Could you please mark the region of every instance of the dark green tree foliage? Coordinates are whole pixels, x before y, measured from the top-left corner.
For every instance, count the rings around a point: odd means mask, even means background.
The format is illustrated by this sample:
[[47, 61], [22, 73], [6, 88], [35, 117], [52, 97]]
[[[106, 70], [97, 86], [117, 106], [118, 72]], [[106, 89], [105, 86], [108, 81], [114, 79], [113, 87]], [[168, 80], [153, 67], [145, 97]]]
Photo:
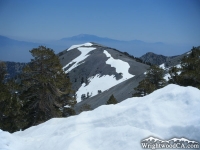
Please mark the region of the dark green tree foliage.
[[171, 72], [172, 76], [170, 80], [171, 83], [174, 83], [183, 86], [192, 86], [196, 87], [200, 89], [200, 48], [196, 48], [194, 46], [189, 55], [184, 57], [181, 61], [181, 67], [180, 69], [176, 68], [172, 68], [170, 72]]
[[71, 92], [71, 85], [69, 80], [66, 76], [62, 69], [62, 67], [59, 61], [59, 58], [55, 55], [53, 50], [40, 45], [39, 47], [31, 50], [30, 52], [34, 58], [23, 70], [23, 72], [21, 75], [20, 92], [21, 90], [20, 98], [23, 102], [23, 109], [25, 113], [25, 118], [28, 123], [27, 127], [34, 125], [36, 125], [54, 117], [61, 117], [62, 115], [63, 106], [66, 105], [72, 106], [77, 102], [70, 96]]
[[106, 104], [108, 105], [111, 104], [117, 104], [118, 102], [114, 96], [113, 94], [112, 94]]
[[143, 79], [136, 88], [133, 89], [136, 91], [134, 95], [132, 96], [137, 97], [141, 97], [147, 95], [151, 93], [155, 90], [163, 87], [166, 85], [166, 82], [164, 78], [163, 79], [164, 75], [164, 70], [161, 68], [157, 66], [151, 66], [147, 71], [144, 81]]
[[4, 63], [0, 62], [0, 129], [12, 132], [16, 131], [23, 127], [23, 122], [21, 118], [21, 104], [19, 100], [18, 99], [17, 95], [14, 91], [14, 86], [15, 88], [14, 82], [5, 82], [5, 80], [4, 78], [6, 74], [6, 67]]
[[179, 75], [179, 73], [181, 69], [176, 67], [172, 67], [169, 71], [170, 77], [168, 83], [170, 84], [171, 83], [176, 84], [180, 84]]
[[140, 97], [150, 94], [148, 93], [152, 93], [155, 89], [156, 91], [156, 86], [149, 81], [148, 79], [146, 79], [142, 80], [140, 83], [139, 81], [139, 85], [135, 88], [136, 92], [133, 96], [136, 97]]

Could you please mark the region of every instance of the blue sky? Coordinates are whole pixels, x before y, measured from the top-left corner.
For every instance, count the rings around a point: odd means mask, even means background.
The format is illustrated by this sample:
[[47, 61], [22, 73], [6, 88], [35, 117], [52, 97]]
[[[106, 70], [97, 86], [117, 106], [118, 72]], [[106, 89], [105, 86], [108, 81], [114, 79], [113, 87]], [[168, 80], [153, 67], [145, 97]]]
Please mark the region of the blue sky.
[[0, 0], [0, 35], [11, 37], [17, 39], [30, 41], [51, 40], [55, 40], [80, 34], [89, 34], [121, 40], [132, 40], [136, 39], [148, 42], [159, 42], [183, 44], [189, 44], [200, 45], [200, 0], [140, 0], [136, 1], [132, 0], [65, 0]]

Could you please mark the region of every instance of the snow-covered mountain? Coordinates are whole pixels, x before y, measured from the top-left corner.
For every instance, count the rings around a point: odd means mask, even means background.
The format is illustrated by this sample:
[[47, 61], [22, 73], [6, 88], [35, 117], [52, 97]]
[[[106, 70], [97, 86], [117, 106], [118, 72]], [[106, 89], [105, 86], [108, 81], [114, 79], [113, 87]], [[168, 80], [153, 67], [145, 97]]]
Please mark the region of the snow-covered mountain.
[[[106, 102], [113, 93], [119, 102], [127, 98], [132, 96], [133, 92], [133, 88], [137, 86], [138, 82], [143, 79], [143, 74], [149, 67], [148, 65], [138, 62], [131, 56], [127, 55], [127, 53], [123, 53], [115, 49], [94, 43], [84, 43], [86, 44], [74, 45], [68, 49], [58, 54], [62, 65], [64, 70], [69, 76], [72, 83], [72, 86], [76, 93], [77, 102], [85, 101], [83, 103], [87, 102], [89, 104], [94, 108], [106, 103]], [[133, 85], [128, 86], [128, 90], [124, 91], [125, 87], [111, 92], [108, 94], [104, 94], [112, 88], [121, 85], [125, 82], [130, 82], [130, 80], [134, 80]], [[97, 95], [101, 95], [104, 100], [99, 99]], [[87, 100], [93, 98], [92, 102], [90, 104]]]
[[5, 150], [53, 150], [57, 149], [68, 150], [92, 150], [96, 149], [101, 150], [142, 150], [141, 141], [152, 136], [163, 140], [176, 139], [186, 139], [200, 143], [200, 98], [200, 90], [193, 87], [183, 87], [171, 84], [144, 97], [136, 98], [130, 98], [116, 105], [104, 105], [92, 111], [84, 112], [76, 116], [65, 118], [55, 118], [36, 126], [31, 127], [24, 131], [16, 132], [12, 134], [0, 130], [0, 149]]

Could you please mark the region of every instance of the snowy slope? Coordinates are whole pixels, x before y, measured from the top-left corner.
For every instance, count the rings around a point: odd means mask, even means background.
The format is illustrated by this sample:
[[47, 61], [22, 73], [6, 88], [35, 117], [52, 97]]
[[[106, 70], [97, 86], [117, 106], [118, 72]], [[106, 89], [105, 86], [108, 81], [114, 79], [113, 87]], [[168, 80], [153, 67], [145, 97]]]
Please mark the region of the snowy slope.
[[[106, 47], [91, 43], [84, 43], [86, 44], [75, 45], [71, 46], [67, 51], [66, 53], [66, 57], [70, 55], [72, 55], [72, 53], [77, 53], [75, 57], [71, 58], [67, 58], [67, 60], [71, 59], [71, 61], [69, 61], [64, 65], [63, 66], [63, 70], [65, 70], [65, 73], [68, 73], [72, 82], [73, 85], [77, 84], [74, 89], [76, 92], [76, 96], [77, 102], [81, 102], [82, 100], [81, 98], [83, 94], [88, 95], [89, 93], [90, 97], [92, 97], [98, 94], [98, 90], [99, 91], [103, 92], [120, 83], [135, 76], [132, 70], [132, 73], [130, 73], [131, 67], [129, 63], [123, 60], [122, 61], [123, 57], [121, 53], [111, 48]], [[119, 56], [120, 54], [120, 60], [119, 58], [115, 58], [111, 55], [114, 55]], [[129, 59], [125, 58], [125, 60], [131, 61]], [[63, 58], [63, 56], [60, 57]]]
[[106, 64], [112, 65], [110, 66], [116, 68], [116, 72], [118, 73], [122, 73], [123, 75], [123, 80], [129, 79], [130, 78], [134, 76], [135, 75], [133, 75], [129, 73], [130, 65], [128, 63], [118, 59], [114, 59], [105, 49], [104, 51], [104, 55], [105, 53], [108, 58], [109, 56], [109, 58], [106, 62]]
[[89, 83], [87, 86], [84, 82], [81, 86], [76, 93], [77, 95], [77, 102], [80, 102], [81, 100], [81, 95], [84, 93], [89, 93], [89, 95], [94, 96], [98, 94], [98, 90], [101, 90], [102, 92], [109, 89], [110, 88], [132, 77], [134, 77], [134, 75], [130, 74], [128, 71], [130, 67], [130, 66], [128, 63], [118, 59], [114, 59], [106, 50], [104, 50], [104, 54], [109, 58], [106, 62], [106, 64], [108, 64], [115, 68], [117, 73], [122, 73], [122, 78], [118, 80], [116, 80], [115, 75], [107, 75], [101, 76], [98, 74], [94, 76], [89, 78]]
[[10, 134], [6, 132], [0, 131], [0, 149], [7, 150], [53, 150], [57, 149], [68, 150], [131, 150], [142, 150], [140, 142], [144, 139], [153, 136], [163, 140], [167, 140], [171, 138], [179, 138], [184, 137], [190, 140], [200, 141], [200, 98], [200, 92], [198, 89], [191, 87], [183, 87], [176, 85], [169, 85], [156, 91], [147, 96], [139, 98], [130, 98], [118, 104], [102, 106], [90, 112], [84, 112], [77, 116], [66, 118], [62, 118], [52, 119], [40, 125], [32, 127], [24, 131], [17, 132], [13, 134]]

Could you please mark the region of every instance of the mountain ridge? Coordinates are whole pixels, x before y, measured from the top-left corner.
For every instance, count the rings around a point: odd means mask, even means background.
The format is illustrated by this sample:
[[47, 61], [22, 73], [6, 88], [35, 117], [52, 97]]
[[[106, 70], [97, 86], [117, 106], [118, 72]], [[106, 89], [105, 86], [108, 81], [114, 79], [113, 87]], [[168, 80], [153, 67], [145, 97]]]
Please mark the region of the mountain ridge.
[[148, 43], [140, 40], [136, 40], [124, 41], [107, 38], [99, 37], [95, 35], [83, 34], [79, 35], [60, 39], [48, 42], [35, 43], [33, 42], [20, 41], [14, 40], [10, 38], [7, 38], [7, 42], [5, 41], [6, 37], [2, 43], [0, 39], [0, 60], [7, 61], [26, 62], [30, 61], [31, 55], [29, 54], [29, 50], [30, 50], [37, 47], [41, 45], [52, 48], [56, 53], [58, 53], [64, 50], [72, 45], [75, 45], [81, 43], [90, 42], [101, 43], [102, 45], [106, 45], [110, 47], [112, 47], [116, 49], [119, 49], [124, 52], [128, 52], [128, 53], [137, 57], [140, 57], [146, 53], [151, 51], [152, 52], [168, 56], [178, 55], [178, 54], [186, 52], [191, 46], [172, 45], [161, 42]]
[[[99, 91], [103, 92], [108, 89], [130, 78], [138, 75], [144, 73], [148, 67], [148, 65], [144, 64], [129, 56], [115, 49], [108, 47], [103, 46], [98, 44], [90, 43], [92, 45], [85, 44], [79, 45], [59, 53], [59, 58], [64, 70], [69, 76], [72, 83], [73, 87], [77, 94], [77, 99], [79, 103], [83, 95], [90, 95], [90, 97], [97, 95]], [[138, 69], [135, 69], [137, 65]]]

